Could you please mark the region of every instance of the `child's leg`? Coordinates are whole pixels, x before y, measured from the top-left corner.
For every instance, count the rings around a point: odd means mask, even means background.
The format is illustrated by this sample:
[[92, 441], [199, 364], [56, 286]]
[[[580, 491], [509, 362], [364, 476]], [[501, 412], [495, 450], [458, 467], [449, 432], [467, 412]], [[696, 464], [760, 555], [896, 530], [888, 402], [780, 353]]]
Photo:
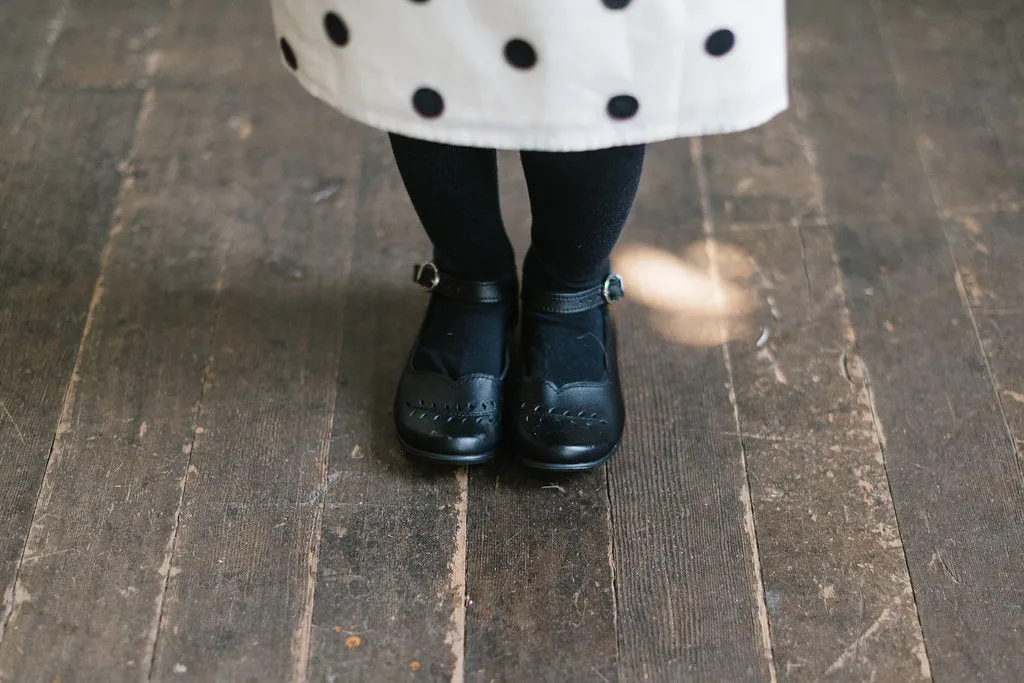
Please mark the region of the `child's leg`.
[[[492, 150], [452, 146], [391, 135], [391, 142], [398, 167], [414, 207], [434, 247], [434, 261], [442, 271], [458, 278], [475, 281], [497, 281], [515, 278], [515, 261], [512, 247], [505, 232], [499, 206], [496, 153]], [[499, 375], [504, 364], [505, 342], [508, 324], [506, 308], [490, 304], [466, 303], [449, 298], [434, 296], [413, 361], [417, 369], [443, 373], [454, 379], [474, 373]]]
[[505, 231], [500, 213], [496, 154], [495, 150], [453, 146], [408, 138], [392, 134], [390, 138], [396, 162], [413, 205], [435, 249], [435, 262], [439, 267], [456, 276], [474, 280], [498, 280], [515, 276], [514, 252]]
[[[575, 292], [600, 285], [609, 273], [609, 257], [629, 215], [640, 180], [645, 148], [641, 145], [577, 153], [547, 153], [531, 152], [522, 154], [533, 214], [532, 245], [526, 259], [523, 276], [524, 288], [535, 288], [550, 292]], [[604, 351], [605, 309], [594, 309], [573, 314], [547, 314], [524, 311], [523, 349], [529, 372], [560, 385], [575, 381], [602, 381], [605, 377]]]

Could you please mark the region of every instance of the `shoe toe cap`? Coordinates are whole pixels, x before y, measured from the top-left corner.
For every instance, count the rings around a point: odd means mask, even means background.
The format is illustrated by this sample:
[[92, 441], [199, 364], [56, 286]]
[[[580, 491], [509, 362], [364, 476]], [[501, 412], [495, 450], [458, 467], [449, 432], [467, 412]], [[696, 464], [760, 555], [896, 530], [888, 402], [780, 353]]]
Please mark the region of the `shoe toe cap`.
[[451, 456], [455, 458], [482, 455], [493, 451], [499, 439], [499, 427], [494, 415], [444, 415], [428, 409], [406, 409], [396, 419], [399, 437], [412, 450], [439, 455], [438, 459], [449, 459], [442, 456]]
[[497, 447], [501, 433], [501, 381], [495, 378], [481, 376], [455, 380], [435, 375], [407, 373], [401, 382], [395, 405], [395, 421], [399, 437], [408, 452], [435, 461], [462, 463], [480, 462], [489, 458]]
[[[612, 390], [600, 401], [583, 401], [573, 398], [571, 392], [534, 402], [528, 401], [521, 403], [517, 412], [514, 431], [520, 458], [528, 465], [549, 469], [585, 469], [601, 464], [615, 451], [621, 441], [624, 418], [621, 405]], [[583, 398], [593, 399], [595, 391], [591, 389]]]

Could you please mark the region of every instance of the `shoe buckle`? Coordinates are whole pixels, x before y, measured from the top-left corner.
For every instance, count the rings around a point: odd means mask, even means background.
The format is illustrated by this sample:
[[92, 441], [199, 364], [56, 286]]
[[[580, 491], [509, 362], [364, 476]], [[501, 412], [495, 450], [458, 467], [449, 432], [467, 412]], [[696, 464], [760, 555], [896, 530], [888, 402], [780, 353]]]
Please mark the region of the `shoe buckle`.
[[440, 283], [440, 272], [436, 265], [432, 262], [427, 263], [414, 266], [414, 281], [422, 287], [428, 292], [434, 291]]
[[604, 282], [602, 288], [602, 295], [605, 301], [610, 304], [623, 299], [625, 295], [624, 288], [624, 284], [621, 277], [615, 273], [611, 273]]

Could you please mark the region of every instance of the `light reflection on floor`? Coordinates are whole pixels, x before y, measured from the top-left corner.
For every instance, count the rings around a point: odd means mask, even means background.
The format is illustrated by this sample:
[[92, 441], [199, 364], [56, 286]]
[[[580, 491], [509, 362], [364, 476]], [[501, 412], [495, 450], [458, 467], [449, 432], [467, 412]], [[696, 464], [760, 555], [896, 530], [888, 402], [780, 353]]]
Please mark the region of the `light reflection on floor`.
[[[622, 244], [613, 257], [613, 267], [623, 277], [629, 299], [646, 307], [652, 328], [667, 339], [688, 346], [707, 347], [738, 339], [755, 341], [758, 333], [750, 317], [757, 305], [755, 293], [746, 283], [756, 270], [754, 260], [744, 251], [731, 245], [715, 242], [713, 250], [705, 240], [690, 245], [680, 255], [641, 244]], [[709, 253], [714, 255], [716, 268], [710, 268]]]

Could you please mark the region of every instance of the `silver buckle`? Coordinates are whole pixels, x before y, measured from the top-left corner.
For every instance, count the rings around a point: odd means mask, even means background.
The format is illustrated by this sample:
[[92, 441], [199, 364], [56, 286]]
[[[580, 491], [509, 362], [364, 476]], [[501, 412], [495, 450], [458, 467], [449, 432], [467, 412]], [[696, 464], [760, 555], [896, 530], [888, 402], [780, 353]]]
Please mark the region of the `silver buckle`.
[[[415, 267], [415, 281], [428, 292], [434, 291], [438, 286], [440, 282], [440, 271], [433, 262], [429, 262]], [[429, 276], [428, 282], [424, 282], [424, 276]]]
[[[611, 273], [604, 282], [602, 288], [602, 295], [606, 303], [611, 304], [624, 298], [625, 293], [623, 280], [617, 273]], [[616, 287], [616, 291], [612, 291], [612, 287]]]

